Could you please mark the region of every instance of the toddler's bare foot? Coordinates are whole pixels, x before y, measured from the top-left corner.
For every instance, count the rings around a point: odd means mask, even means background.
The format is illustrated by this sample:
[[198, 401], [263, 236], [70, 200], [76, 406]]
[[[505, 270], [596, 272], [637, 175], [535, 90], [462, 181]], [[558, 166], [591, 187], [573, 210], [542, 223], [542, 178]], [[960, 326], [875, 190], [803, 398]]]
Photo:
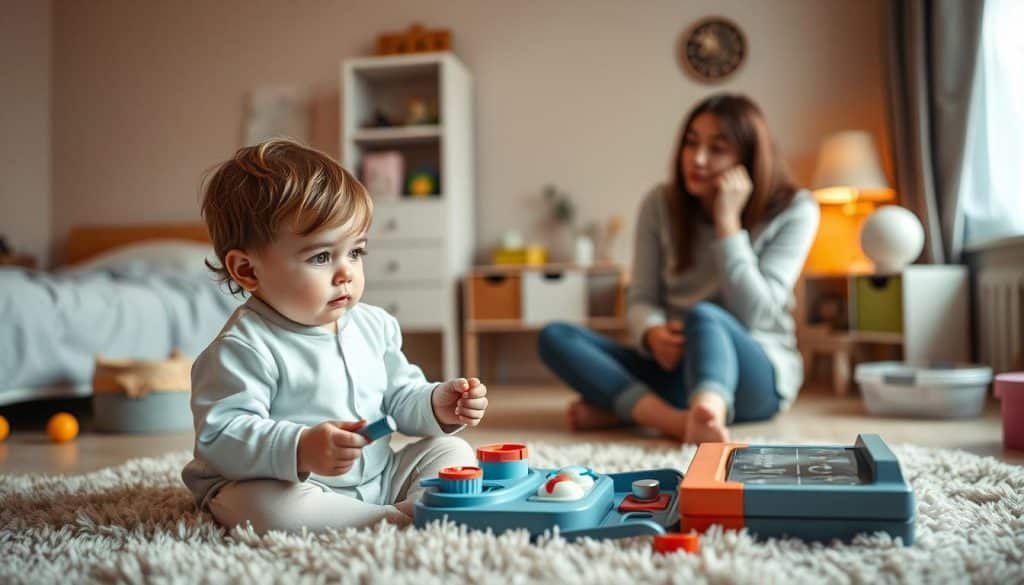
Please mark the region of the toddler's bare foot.
[[582, 400], [578, 400], [569, 405], [567, 412], [567, 416], [568, 424], [571, 430], [585, 430], [617, 427], [622, 425], [620, 419], [613, 413], [600, 407], [593, 405]]
[[725, 423], [727, 411], [726, 405], [723, 399], [715, 394], [704, 393], [694, 397], [689, 410], [689, 415], [685, 431], [684, 442], [696, 444], [707, 442], [727, 442], [729, 438], [729, 432]]

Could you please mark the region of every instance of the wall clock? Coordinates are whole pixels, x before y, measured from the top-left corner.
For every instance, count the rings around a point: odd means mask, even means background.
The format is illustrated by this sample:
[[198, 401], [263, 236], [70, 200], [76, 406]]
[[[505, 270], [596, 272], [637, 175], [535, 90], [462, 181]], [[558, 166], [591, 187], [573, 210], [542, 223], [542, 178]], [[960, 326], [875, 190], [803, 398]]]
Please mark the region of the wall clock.
[[743, 33], [735, 23], [722, 17], [708, 17], [697, 22], [684, 33], [681, 39], [679, 49], [679, 59], [685, 71], [699, 81], [712, 82], [722, 81], [736, 71], [746, 58], [748, 51], [746, 39]]

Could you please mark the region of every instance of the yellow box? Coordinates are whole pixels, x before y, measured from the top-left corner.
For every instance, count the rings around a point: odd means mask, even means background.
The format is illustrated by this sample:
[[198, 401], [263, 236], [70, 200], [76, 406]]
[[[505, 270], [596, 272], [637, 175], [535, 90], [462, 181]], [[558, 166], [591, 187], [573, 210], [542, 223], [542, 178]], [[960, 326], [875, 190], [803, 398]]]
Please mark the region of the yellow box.
[[540, 266], [545, 264], [547, 260], [547, 251], [545, 247], [541, 246], [529, 246], [522, 248], [496, 248], [492, 255], [492, 260], [495, 265], [521, 265]]

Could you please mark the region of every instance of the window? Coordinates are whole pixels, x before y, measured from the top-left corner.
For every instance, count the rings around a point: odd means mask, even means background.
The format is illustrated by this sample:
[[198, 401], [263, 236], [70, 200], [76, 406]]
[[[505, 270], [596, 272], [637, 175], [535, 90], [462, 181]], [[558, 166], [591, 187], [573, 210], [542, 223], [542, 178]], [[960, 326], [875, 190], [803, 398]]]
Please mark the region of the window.
[[959, 197], [964, 218], [965, 246], [1013, 235], [1024, 234], [1024, 34], [1024, 3], [1017, 0], [988, 0], [985, 5], [969, 119]]

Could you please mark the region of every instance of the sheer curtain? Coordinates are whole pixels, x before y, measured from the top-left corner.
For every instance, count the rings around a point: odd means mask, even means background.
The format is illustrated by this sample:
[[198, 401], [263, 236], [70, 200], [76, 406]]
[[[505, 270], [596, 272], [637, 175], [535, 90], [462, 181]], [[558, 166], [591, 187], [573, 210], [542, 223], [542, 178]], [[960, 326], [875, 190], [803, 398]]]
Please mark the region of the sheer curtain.
[[980, 42], [970, 109], [959, 195], [964, 221], [964, 238], [967, 246], [1011, 235], [1024, 234], [1024, 33], [1024, 0], [987, 0], [984, 9]]

